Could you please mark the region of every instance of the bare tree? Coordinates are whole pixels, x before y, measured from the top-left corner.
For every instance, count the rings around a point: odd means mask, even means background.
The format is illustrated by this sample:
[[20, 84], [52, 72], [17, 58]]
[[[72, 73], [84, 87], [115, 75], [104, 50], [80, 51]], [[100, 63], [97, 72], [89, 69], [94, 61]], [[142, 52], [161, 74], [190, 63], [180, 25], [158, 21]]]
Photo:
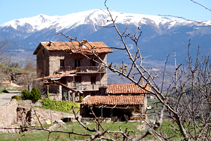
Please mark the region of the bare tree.
[[[199, 51], [195, 61], [192, 60], [189, 50], [187, 57], [187, 64], [175, 65], [175, 71], [172, 75], [172, 82], [168, 84], [168, 88], [164, 92], [164, 88], [166, 73], [168, 56], [165, 65], [164, 70], [162, 74], [154, 74], [152, 69], [146, 69], [142, 64], [143, 59], [138, 44], [139, 39], [141, 36], [141, 27], [137, 27], [136, 34], [132, 35], [126, 31], [119, 31], [116, 21], [118, 17], [114, 17], [105, 2], [106, 12], [111, 19], [107, 21], [112, 23], [114, 25], [105, 28], [114, 28], [119, 36], [119, 40], [123, 43], [123, 48], [114, 48], [117, 49], [125, 50], [130, 60], [130, 64], [122, 63], [121, 67], [116, 67], [113, 63], [107, 64], [95, 53], [94, 47], [91, 46], [87, 40], [77, 41], [77, 39], [72, 38], [61, 33], [63, 35], [71, 41], [76, 41], [85, 46], [88, 44], [92, 47], [87, 47], [93, 55], [97, 57], [99, 61], [95, 60], [94, 61], [106, 67], [115, 73], [117, 73], [131, 82], [154, 95], [162, 106], [161, 108], [153, 112], [156, 118], [155, 122], [150, 122], [149, 120], [143, 119], [148, 128], [148, 130], [137, 136], [129, 134], [129, 130], [123, 132], [120, 127], [120, 131], [110, 131], [103, 128], [98, 117], [97, 118], [92, 110], [98, 128], [94, 129], [90, 129], [80, 122], [75, 113], [75, 117], [79, 124], [91, 133], [87, 135], [73, 132], [67, 132], [67, 134], [77, 134], [83, 136], [88, 136], [90, 141], [98, 139], [103, 140], [116, 140], [121, 138], [121, 140], [132, 140], [136, 141], [144, 139], [149, 136], [153, 137], [157, 140], [210, 140], [211, 136], [210, 130], [211, 108], [211, 89], [210, 91], [211, 71], [209, 57], [199, 58]], [[127, 38], [131, 39], [136, 47], [135, 55], [131, 53], [125, 39]], [[159, 85], [155, 80], [157, 77], [161, 77], [162, 81]], [[49, 131], [49, 137], [52, 131], [50, 131], [43, 128], [38, 130]], [[168, 127], [168, 131], [166, 131], [166, 126], [163, 125], [165, 120]], [[91, 59], [87, 55], [82, 53], [86, 58]], [[190, 47], [190, 40], [188, 44], [188, 50]], [[112, 135], [108, 139], [106, 135]], [[150, 90], [145, 87], [150, 86]], [[53, 131], [57, 133], [62, 131]], [[142, 85], [142, 83], [146, 84], [148, 85]]]
[[[7, 57], [5, 56], [5, 52], [4, 52], [7, 47], [9, 47], [9, 40], [5, 38], [0, 38], [0, 63], [1, 61], [0, 67], [3, 67], [1, 66], [5, 64], [2, 64], [3, 58]], [[0, 69], [0, 81], [2, 81], [6, 79], [6, 77], [4, 73], [4, 70], [2, 69]]]
[[[211, 26], [211, 25], [203, 21], [199, 21], [188, 19], [184, 17], [172, 15], [161, 15], [159, 16], [169, 17], [173, 17], [181, 19], [188, 21], [194, 22], [199, 24], [203, 24], [209, 26]], [[200, 3], [197, 2], [193, 0], [189, 0], [192, 2], [196, 4], [209, 11], [211, 11], [211, 9], [205, 6]]]
[[[105, 0], [105, 6], [107, 10], [103, 12], [105, 12], [109, 15], [110, 19], [108, 22], [112, 22], [113, 26], [104, 26], [107, 28], [114, 28], [119, 36], [119, 40], [123, 43], [123, 48], [114, 48], [124, 50], [127, 54], [131, 63], [129, 64], [122, 63], [121, 67], [116, 67], [113, 63], [107, 64], [103, 62], [98, 56], [93, 49], [87, 47], [92, 53], [94, 55], [99, 58], [100, 62], [95, 60], [98, 63], [110, 69], [112, 72], [117, 73], [127, 79], [131, 82], [135, 84], [154, 95], [158, 99], [160, 104], [162, 104], [162, 108], [160, 110], [153, 112], [156, 117], [155, 122], [150, 122], [147, 120], [144, 121], [149, 128], [149, 130], [144, 133], [136, 138], [128, 135], [122, 135], [122, 138], [126, 138], [128, 140], [139, 140], [143, 139], [148, 136], [151, 136], [159, 140], [179, 139], [182, 140], [200, 140], [205, 139], [205, 140], [210, 138], [210, 120], [211, 116], [210, 111], [210, 72], [211, 72], [210, 68], [209, 57], [206, 57], [200, 60], [198, 52], [198, 54], [194, 65], [194, 62], [191, 57], [189, 50], [188, 51], [187, 60], [187, 64], [175, 65], [175, 71], [172, 75], [172, 82], [168, 84], [168, 89], [164, 92], [164, 88], [166, 73], [168, 57], [167, 58], [162, 76], [159, 74], [153, 74], [152, 69], [146, 69], [142, 64], [143, 59], [138, 45], [139, 38], [141, 37], [141, 27], [137, 27], [137, 32], [133, 35], [127, 32], [127, 28], [125, 31], [119, 31], [119, 30], [116, 24], [116, 19], [119, 17], [113, 17], [111, 12], [107, 6]], [[135, 55], [131, 53], [125, 39], [128, 38], [133, 41], [134, 45], [136, 46], [136, 50]], [[163, 120], [168, 120], [169, 128], [167, 133], [163, 125]], [[162, 81], [159, 85], [156, 80], [154, 80], [158, 77], [162, 77]], [[72, 41], [77, 41], [77, 39], [69, 38], [71, 37], [61, 34], [68, 38]], [[84, 42], [90, 45], [86, 39], [78, 43]], [[150, 85], [151, 90], [145, 88]], [[190, 41], [188, 44], [188, 49], [190, 46]], [[90, 59], [90, 58], [84, 54], [83, 55]], [[142, 83], [146, 84], [148, 85], [142, 85]], [[99, 138], [105, 134], [97, 137]]]
[[32, 58], [26, 58], [25, 61], [25, 65], [22, 73], [20, 78], [19, 78], [18, 82], [20, 85], [24, 85], [25, 89], [29, 89], [27, 90], [31, 91], [33, 86], [34, 86], [40, 90], [42, 94], [43, 92], [43, 83], [40, 81], [35, 81], [35, 80], [37, 77], [37, 70], [35, 64], [35, 60]]

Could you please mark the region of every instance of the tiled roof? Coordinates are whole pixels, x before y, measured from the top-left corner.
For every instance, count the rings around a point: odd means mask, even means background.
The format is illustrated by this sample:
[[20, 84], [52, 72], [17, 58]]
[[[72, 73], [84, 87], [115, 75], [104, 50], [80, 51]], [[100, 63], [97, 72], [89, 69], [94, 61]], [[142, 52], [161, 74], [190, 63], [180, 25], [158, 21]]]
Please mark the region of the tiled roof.
[[[108, 84], [107, 93], [108, 94], [148, 94], [150, 93], [145, 90], [141, 88], [137, 85], [133, 84], [110, 84], [109, 86]], [[147, 86], [146, 89], [150, 90], [149, 86]]]
[[89, 96], [84, 98], [84, 101], [81, 102], [82, 105], [139, 105], [144, 103], [144, 96], [136, 95], [109, 95], [105, 96]]
[[34, 80], [50, 79], [55, 78], [60, 78], [64, 76], [68, 76], [67, 75], [76, 73], [76, 70], [69, 70], [71, 71], [66, 71], [56, 74], [50, 75], [45, 77], [41, 77]]
[[90, 49], [91, 49], [96, 53], [111, 53], [114, 51], [112, 50], [106, 45], [102, 42], [91, 42], [83, 44], [81, 44], [78, 42], [55, 42], [49, 41], [51, 42], [41, 42], [40, 44], [35, 51], [34, 54], [37, 54], [40, 46], [41, 45], [49, 51], [71, 51], [73, 53], [91, 53]]

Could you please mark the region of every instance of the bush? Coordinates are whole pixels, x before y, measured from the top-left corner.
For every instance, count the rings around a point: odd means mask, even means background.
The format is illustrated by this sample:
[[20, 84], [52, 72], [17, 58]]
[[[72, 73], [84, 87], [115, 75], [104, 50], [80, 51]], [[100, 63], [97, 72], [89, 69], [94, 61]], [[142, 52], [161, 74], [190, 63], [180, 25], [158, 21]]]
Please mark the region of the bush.
[[78, 103], [66, 101], [58, 101], [52, 100], [52, 101], [47, 98], [41, 101], [42, 105], [43, 108], [48, 109], [59, 111], [64, 112], [68, 112], [72, 111], [72, 106], [78, 110], [79, 110], [80, 106], [80, 104]]
[[41, 92], [38, 90], [40, 89], [38, 89], [34, 86], [31, 92], [32, 98], [31, 100], [34, 102], [39, 101], [37, 100], [41, 99]]
[[1, 92], [8, 93], [10, 93], [5, 89]]
[[27, 90], [23, 90], [21, 94], [21, 98], [24, 100], [32, 100], [32, 94]]
[[37, 100], [41, 99], [41, 94], [39, 90], [40, 89], [38, 89], [35, 87], [34, 86], [31, 92], [30, 92], [27, 90], [23, 90], [21, 94], [23, 94], [21, 96], [23, 100], [32, 100], [34, 102], [39, 101]]
[[12, 99], [16, 99], [18, 102], [20, 99], [20, 97], [16, 95], [15, 95], [10, 98]]

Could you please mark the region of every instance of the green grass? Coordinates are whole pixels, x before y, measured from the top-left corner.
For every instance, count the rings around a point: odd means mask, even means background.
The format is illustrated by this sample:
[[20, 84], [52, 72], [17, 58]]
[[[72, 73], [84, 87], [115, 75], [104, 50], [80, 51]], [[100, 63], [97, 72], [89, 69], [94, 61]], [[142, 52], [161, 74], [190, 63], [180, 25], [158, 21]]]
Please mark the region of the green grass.
[[[114, 131], [119, 130], [119, 126], [121, 126], [122, 131], [125, 131], [126, 128], [128, 128], [128, 130], [133, 131], [132, 133], [131, 131], [131, 135], [133, 135], [133, 132], [139, 134], [142, 132], [137, 129], [137, 126], [141, 124], [141, 123], [136, 122], [130, 123], [123, 122], [113, 123], [107, 123], [103, 122], [102, 125], [104, 129], [109, 129], [110, 131]], [[20, 141], [38, 141], [47, 140], [48, 134], [48, 132], [42, 131], [30, 131], [30, 132], [21, 138]], [[69, 140], [84, 140], [90, 138], [88, 137], [80, 136], [71, 134], [69, 138], [69, 136], [68, 134], [56, 133], [51, 133], [50, 138], [50, 140], [64, 141]], [[93, 134], [93, 132], [90, 132], [86, 130], [76, 122], [70, 122], [65, 125], [60, 130], [66, 131], [70, 131], [75, 130], [73, 131], [79, 133], [84, 134]], [[0, 141], [9, 141], [14, 140], [20, 137], [23, 133], [19, 134], [18, 133], [14, 134], [10, 133], [3, 133], [5, 134], [0, 134]], [[95, 128], [96, 128], [96, 124], [93, 122], [89, 122], [89, 123], [87, 126], [92, 129]], [[109, 136], [111, 135], [107, 135], [105, 136]]]
[[[142, 133], [146, 131], [141, 131], [137, 128], [143, 123], [137, 122], [118, 122], [114, 123], [110, 122], [111, 123], [102, 122], [101, 124], [105, 130], [107, 129], [110, 131], [119, 131], [120, 126], [122, 131], [125, 131], [126, 127], [130, 132], [131, 130], [130, 135], [133, 136], [135, 132], [136, 136], [136, 137], [142, 134]], [[19, 140], [22, 141], [40, 141], [47, 140], [48, 134], [48, 132], [44, 131], [33, 130], [28, 133]], [[158, 132], [161, 133], [167, 137], [174, 137], [169, 140], [180, 140], [182, 139], [179, 134], [177, 134], [171, 129], [170, 122], [172, 121], [165, 120], [164, 122], [163, 120], [163, 124], [160, 128], [159, 126]], [[68, 134], [60, 133], [51, 133], [50, 136], [50, 140], [64, 141], [69, 140], [85, 140], [89, 138], [90, 137], [85, 136], [81, 136], [70, 134], [70, 138]], [[56, 130], [66, 131], [69, 132], [73, 131], [77, 133], [86, 134], [95, 134], [92, 132], [90, 132], [86, 130], [76, 122], [69, 122], [62, 127]], [[0, 134], [0, 141], [9, 141], [14, 140], [18, 138], [24, 134], [24, 133], [19, 134], [17, 133], [2, 133], [4, 134]], [[96, 124], [92, 121], [90, 121], [86, 126], [90, 128], [91, 129], [96, 128]], [[147, 140], [154, 140], [153, 136], [148, 136], [144, 139]], [[51, 125], [44, 125], [44, 128], [47, 128]], [[110, 137], [111, 135], [106, 134], [106, 137]], [[175, 127], [178, 127], [175, 125], [174, 123]]]
[[[174, 130], [172, 128], [174, 127], [170, 126], [172, 125], [177, 129], [179, 129], [177, 125], [174, 123], [170, 122], [172, 121], [164, 120], [162, 126], [159, 127], [158, 131], [165, 134], [165, 136], [170, 137], [174, 137], [170, 140], [181, 140], [181, 138], [180, 134], [176, 134]], [[171, 125], [169, 124], [171, 123]]]

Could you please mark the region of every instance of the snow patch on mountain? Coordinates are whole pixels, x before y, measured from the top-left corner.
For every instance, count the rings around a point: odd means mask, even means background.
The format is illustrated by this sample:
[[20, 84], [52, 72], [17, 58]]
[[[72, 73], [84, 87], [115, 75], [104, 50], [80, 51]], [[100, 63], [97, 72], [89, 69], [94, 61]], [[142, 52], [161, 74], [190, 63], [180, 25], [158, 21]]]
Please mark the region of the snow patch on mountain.
[[[64, 29], [73, 29], [80, 25], [86, 24], [90, 24], [94, 26], [94, 27], [98, 26], [105, 26], [111, 24], [109, 15], [108, 15], [106, 10], [96, 9], [93, 10], [91, 10], [82, 12], [74, 13], [63, 16], [49, 16], [42, 14], [34, 17], [19, 19], [13, 20], [1, 25], [0, 24], [0, 28], [7, 27], [11, 27], [15, 29], [16, 30], [20, 30], [22, 26], [23, 27], [24, 27], [26, 32], [28, 33], [38, 31], [45, 29], [56, 29], [56, 32], [60, 31]], [[169, 29], [175, 26], [193, 24], [193, 22], [176, 19], [157, 16], [152, 15], [134, 14], [124, 13], [113, 11], [111, 11], [111, 15], [112, 14], [114, 19], [116, 19], [116, 23], [127, 24], [132, 24], [136, 26], [140, 26], [144, 24], [150, 24], [158, 28], [163, 25], [167, 26], [168, 28]], [[206, 22], [211, 24], [211, 21]], [[97, 30], [96, 27], [95, 30]]]

